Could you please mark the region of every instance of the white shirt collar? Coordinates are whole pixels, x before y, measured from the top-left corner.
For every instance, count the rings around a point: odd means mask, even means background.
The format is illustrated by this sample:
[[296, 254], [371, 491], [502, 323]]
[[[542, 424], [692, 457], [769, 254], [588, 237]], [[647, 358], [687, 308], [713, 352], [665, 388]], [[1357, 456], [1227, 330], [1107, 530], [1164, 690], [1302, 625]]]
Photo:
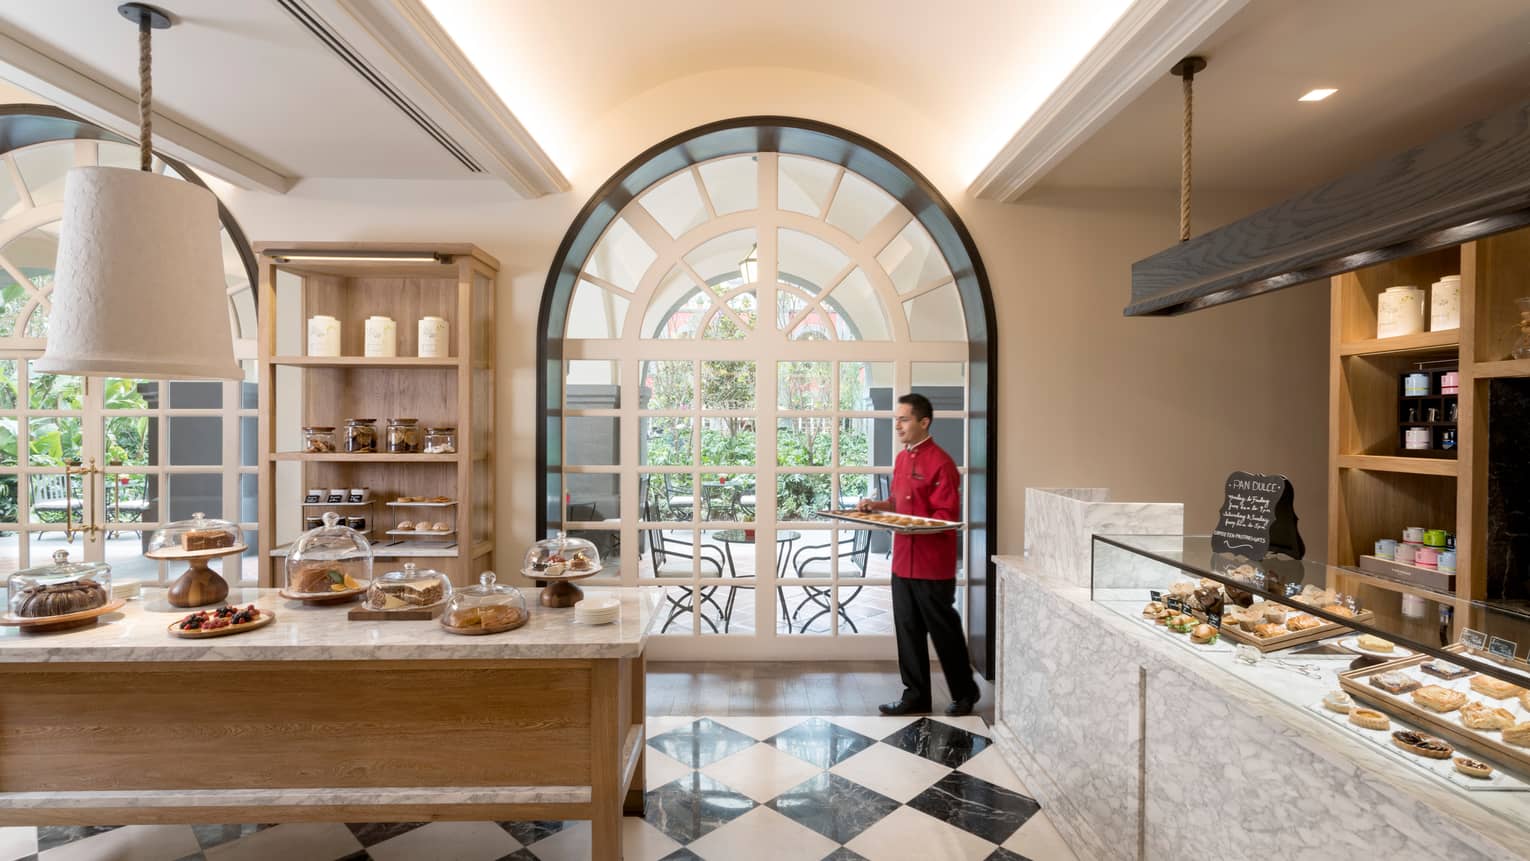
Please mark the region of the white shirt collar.
[[923, 439], [916, 443], [905, 446], [904, 451], [909, 452], [913, 451], [931, 440], [932, 436], [928, 434]]

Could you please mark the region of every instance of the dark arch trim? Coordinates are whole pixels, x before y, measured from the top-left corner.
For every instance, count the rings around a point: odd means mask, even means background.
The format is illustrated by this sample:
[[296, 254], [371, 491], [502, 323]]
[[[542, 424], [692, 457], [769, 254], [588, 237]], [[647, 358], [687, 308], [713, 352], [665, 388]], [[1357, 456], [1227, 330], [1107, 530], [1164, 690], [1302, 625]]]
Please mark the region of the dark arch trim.
[[857, 133], [825, 123], [782, 116], [751, 116], [718, 121], [669, 137], [631, 160], [602, 185], [578, 213], [558, 248], [544, 288], [538, 322], [538, 447], [543, 463], [537, 474], [537, 534], [544, 535], [557, 516], [560, 495], [549, 492], [550, 478], [561, 474], [561, 433], [563, 332], [577, 274], [601, 235], [626, 205], [659, 180], [683, 168], [718, 157], [769, 151], [817, 158], [855, 171], [894, 197], [925, 227], [949, 264], [965, 309], [969, 348], [968, 471], [971, 554], [968, 560], [968, 626], [974, 660], [989, 679], [994, 668], [995, 595], [996, 575], [992, 561], [997, 525], [996, 326], [990, 286], [974, 241], [949, 203], [920, 172], [887, 148]]
[[[64, 140], [93, 140], [114, 142], [134, 146], [135, 142], [95, 125], [80, 117], [55, 106], [39, 104], [0, 104], [0, 154], [36, 144]], [[227, 230], [244, 266], [254, 302], [258, 303], [258, 271], [252, 247], [232, 214], [215, 194], [221, 225]], [[184, 163], [156, 151], [155, 155], [172, 168], [187, 181], [204, 188], [209, 188], [201, 178]]]

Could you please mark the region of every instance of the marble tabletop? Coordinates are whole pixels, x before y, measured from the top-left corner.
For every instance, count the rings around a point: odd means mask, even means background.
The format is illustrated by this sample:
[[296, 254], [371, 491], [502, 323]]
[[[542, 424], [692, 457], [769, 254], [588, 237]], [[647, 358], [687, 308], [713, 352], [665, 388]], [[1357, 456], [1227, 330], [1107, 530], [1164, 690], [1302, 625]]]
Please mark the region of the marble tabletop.
[[620, 618], [614, 623], [594, 626], [575, 623], [573, 609], [549, 609], [539, 603], [540, 589], [522, 589], [531, 617], [522, 628], [491, 636], [462, 636], [445, 632], [436, 621], [349, 621], [346, 613], [360, 603], [326, 607], [309, 606], [280, 597], [276, 589], [232, 589], [227, 602], [273, 611], [277, 619], [269, 626], [236, 635], [205, 639], [185, 639], [172, 636], [167, 627], [192, 610], [169, 606], [163, 588], [145, 589], [141, 598], [129, 600], [122, 610], [102, 616], [94, 627], [51, 633], [25, 633], [14, 627], [0, 628], [0, 663], [171, 661], [274, 661], [532, 659], [599, 659], [637, 657], [645, 647], [661, 591], [655, 587], [588, 589], [587, 594], [607, 594], [621, 599]]

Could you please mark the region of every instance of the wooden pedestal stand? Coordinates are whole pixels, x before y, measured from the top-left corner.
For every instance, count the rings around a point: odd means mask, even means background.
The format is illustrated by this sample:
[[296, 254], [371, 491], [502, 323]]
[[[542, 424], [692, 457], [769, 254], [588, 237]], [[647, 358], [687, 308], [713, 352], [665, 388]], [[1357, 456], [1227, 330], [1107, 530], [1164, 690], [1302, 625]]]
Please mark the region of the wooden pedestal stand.
[[601, 569], [597, 568], [589, 571], [567, 572], [557, 576], [549, 576], [544, 572], [524, 571], [523, 574], [534, 579], [549, 581], [549, 585], [542, 590], [540, 600], [541, 605], [551, 608], [570, 608], [584, 598], [584, 591], [570, 581], [584, 579], [599, 573]]
[[185, 608], [202, 606], [225, 601], [229, 592], [229, 586], [226, 580], [208, 566], [211, 559], [237, 554], [248, 549], [243, 543], [228, 547], [194, 551], [164, 549], [145, 554], [146, 558], [169, 561], [183, 560], [188, 562], [188, 569], [168, 588], [167, 599], [172, 606]]

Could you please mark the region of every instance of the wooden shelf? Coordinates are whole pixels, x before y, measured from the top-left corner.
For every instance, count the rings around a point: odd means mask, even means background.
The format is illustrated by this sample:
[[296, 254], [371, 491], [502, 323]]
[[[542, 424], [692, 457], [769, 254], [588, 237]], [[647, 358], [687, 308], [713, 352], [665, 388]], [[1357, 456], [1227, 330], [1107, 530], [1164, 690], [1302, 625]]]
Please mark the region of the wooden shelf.
[[1472, 374], [1474, 378], [1511, 378], [1530, 377], [1530, 359], [1506, 360], [1475, 363], [1472, 367]]
[[364, 357], [352, 356], [332, 357], [281, 356], [270, 359], [273, 365], [319, 368], [453, 368], [458, 366], [459, 360], [455, 358], [424, 358], [407, 356], [387, 357]]
[[1343, 468], [1402, 473], [1418, 475], [1457, 476], [1459, 469], [1459, 462], [1455, 459], [1368, 455], [1338, 455], [1337, 466]]
[[271, 454], [270, 459], [276, 461], [393, 464], [402, 463], [457, 463], [460, 459], [460, 454], [424, 454], [350, 453], [343, 452], [325, 453], [291, 452], [276, 452]]
[[1446, 330], [1380, 339], [1359, 340], [1341, 343], [1338, 348], [1339, 356], [1362, 355], [1376, 355], [1415, 352], [1437, 352], [1459, 347], [1460, 329]]
[[1387, 590], [1410, 595], [1438, 603], [1454, 604], [1456, 597], [1452, 594], [1429, 589], [1421, 586], [1378, 576], [1346, 566], [1342, 571], [1342, 576], [1353, 578], [1360, 582]]

